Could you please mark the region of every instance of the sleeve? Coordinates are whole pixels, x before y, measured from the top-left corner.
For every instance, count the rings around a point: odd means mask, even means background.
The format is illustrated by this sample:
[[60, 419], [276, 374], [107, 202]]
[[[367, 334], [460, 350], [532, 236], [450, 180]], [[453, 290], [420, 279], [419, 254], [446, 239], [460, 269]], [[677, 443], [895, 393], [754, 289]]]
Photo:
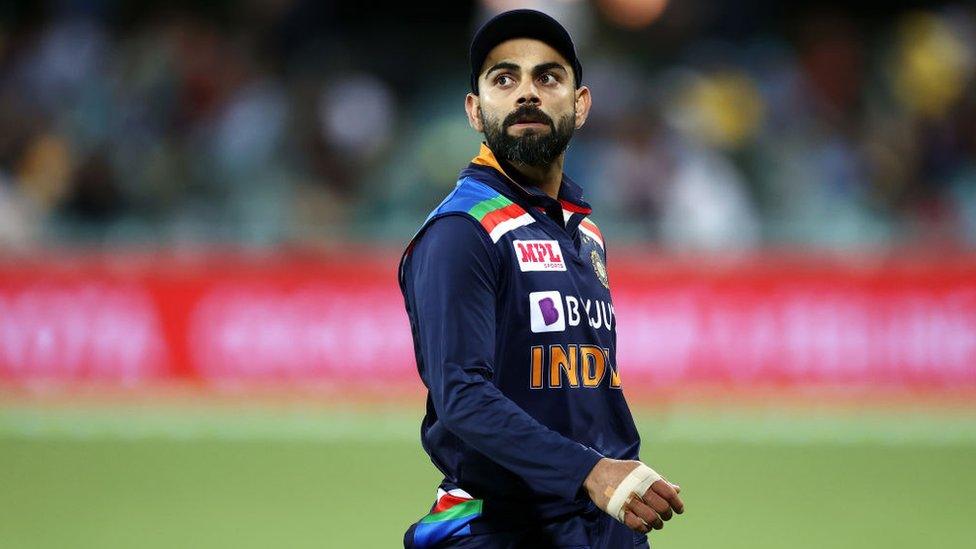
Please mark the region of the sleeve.
[[436, 219], [416, 244], [411, 261], [409, 290], [412, 294], [420, 348], [423, 364], [421, 375], [429, 390], [436, 413], [447, 429], [476, 450], [523, 479], [537, 490], [574, 500], [591, 468], [604, 456], [593, 449], [565, 437], [540, 423], [502, 393], [491, 381], [494, 370], [496, 293], [500, 268], [496, 249], [476, 221], [466, 217], [453, 215]]

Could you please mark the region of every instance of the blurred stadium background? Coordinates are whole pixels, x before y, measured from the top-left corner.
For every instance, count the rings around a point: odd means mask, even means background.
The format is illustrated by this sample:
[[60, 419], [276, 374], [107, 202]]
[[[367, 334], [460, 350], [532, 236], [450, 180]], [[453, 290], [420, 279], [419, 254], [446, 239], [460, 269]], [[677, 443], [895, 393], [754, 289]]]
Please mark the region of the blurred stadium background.
[[682, 484], [689, 512], [653, 535], [655, 548], [973, 547], [976, 476], [976, 12], [972, 2], [653, 0], [404, 3], [267, 0], [196, 2], [64, 1], [0, 6], [0, 547], [397, 547], [405, 526], [428, 510], [438, 478], [418, 443], [423, 398], [394, 272], [400, 248], [476, 151], [479, 139], [463, 119], [467, 39], [480, 22], [503, 8], [536, 7], [561, 19], [574, 34], [594, 97], [593, 115], [571, 144], [566, 170], [584, 185], [609, 245], [609, 270], [619, 321], [619, 368], [644, 436], [643, 458]]

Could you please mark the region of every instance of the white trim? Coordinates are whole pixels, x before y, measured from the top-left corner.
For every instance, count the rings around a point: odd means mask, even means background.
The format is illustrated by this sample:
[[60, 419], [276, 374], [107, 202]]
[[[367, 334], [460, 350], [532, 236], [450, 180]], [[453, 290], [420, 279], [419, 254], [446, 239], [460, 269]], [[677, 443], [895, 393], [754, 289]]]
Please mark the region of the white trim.
[[493, 242], [497, 243], [500, 238], [506, 233], [519, 227], [533, 223], [536, 220], [527, 212], [519, 216], [503, 221], [496, 225], [489, 234]]
[[602, 239], [598, 234], [591, 230], [580, 224], [578, 229], [583, 233], [591, 238], [597, 242], [602, 249], [605, 249], [604, 243]]
[[435, 504], [440, 501], [441, 498], [445, 496], [450, 495], [455, 497], [469, 500], [474, 499], [470, 494], [463, 490], [459, 488], [452, 489], [449, 491], [444, 491], [442, 488], [438, 487], [436, 491]]
[[463, 490], [459, 488], [456, 488], [446, 492], [451, 495], [459, 498], [470, 499], [474, 499], [472, 495]]

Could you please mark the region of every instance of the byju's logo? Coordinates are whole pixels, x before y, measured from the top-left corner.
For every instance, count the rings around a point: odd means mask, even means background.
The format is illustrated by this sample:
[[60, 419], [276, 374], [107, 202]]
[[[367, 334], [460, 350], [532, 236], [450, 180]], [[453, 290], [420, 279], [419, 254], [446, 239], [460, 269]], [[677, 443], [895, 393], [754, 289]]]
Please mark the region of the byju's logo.
[[531, 332], [536, 333], [564, 331], [566, 326], [562, 297], [558, 291], [543, 291], [541, 292], [530, 292], [529, 297]]

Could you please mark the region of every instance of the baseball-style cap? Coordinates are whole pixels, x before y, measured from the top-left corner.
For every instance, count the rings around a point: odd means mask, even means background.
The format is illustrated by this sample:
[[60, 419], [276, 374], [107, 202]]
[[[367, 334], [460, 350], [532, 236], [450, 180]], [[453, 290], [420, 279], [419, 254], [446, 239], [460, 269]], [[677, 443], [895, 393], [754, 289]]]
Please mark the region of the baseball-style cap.
[[517, 9], [498, 14], [485, 23], [475, 34], [470, 45], [469, 59], [471, 68], [470, 81], [472, 93], [478, 94], [478, 78], [488, 53], [497, 45], [507, 40], [517, 38], [530, 38], [539, 40], [547, 44], [557, 51], [572, 65], [576, 87], [580, 88], [582, 81], [582, 67], [577, 57], [574, 44], [568, 32], [558, 21], [546, 14], [539, 11], [528, 9]]

